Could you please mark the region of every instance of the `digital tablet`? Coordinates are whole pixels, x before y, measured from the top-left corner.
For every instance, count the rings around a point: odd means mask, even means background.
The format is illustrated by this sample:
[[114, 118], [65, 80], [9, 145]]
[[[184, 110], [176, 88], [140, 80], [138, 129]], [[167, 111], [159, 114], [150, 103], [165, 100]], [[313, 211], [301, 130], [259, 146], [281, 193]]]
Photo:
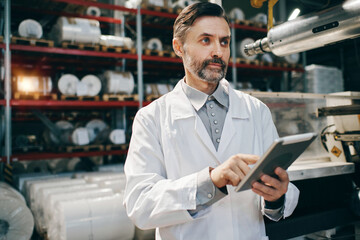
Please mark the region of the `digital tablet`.
[[247, 190], [252, 188], [252, 184], [256, 181], [261, 181], [260, 177], [265, 174], [275, 177], [278, 176], [273, 172], [277, 167], [281, 167], [285, 170], [299, 157], [316, 137], [318, 135], [315, 133], [307, 133], [301, 134], [288, 136], [276, 139], [273, 143], [264, 154], [257, 162], [247, 175], [241, 181], [238, 185], [235, 190], [236, 192]]

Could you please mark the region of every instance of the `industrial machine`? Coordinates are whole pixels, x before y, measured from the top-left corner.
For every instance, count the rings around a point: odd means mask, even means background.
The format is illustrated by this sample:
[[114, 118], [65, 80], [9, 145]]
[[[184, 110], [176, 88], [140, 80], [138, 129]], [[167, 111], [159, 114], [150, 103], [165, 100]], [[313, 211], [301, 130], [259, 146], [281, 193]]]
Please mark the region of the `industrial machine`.
[[[257, 40], [251, 44], [245, 45], [244, 50], [249, 56], [261, 53], [270, 52], [278, 56], [283, 56], [308, 50], [320, 47], [347, 39], [355, 38], [360, 36], [360, 1], [356, 0], [348, 0], [337, 6], [318, 12], [305, 15], [279, 25], [272, 27], [272, 9], [278, 0], [269, 0], [268, 27], [267, 37]], [[252, 7], [261, 7], [264, 0], [251, 0]]]

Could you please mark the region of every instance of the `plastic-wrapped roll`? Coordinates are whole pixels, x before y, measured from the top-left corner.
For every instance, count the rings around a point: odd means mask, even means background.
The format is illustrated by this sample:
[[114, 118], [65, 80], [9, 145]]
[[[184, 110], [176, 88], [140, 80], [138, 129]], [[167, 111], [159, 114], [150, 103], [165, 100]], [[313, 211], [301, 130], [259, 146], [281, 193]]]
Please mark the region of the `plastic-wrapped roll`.
[[[58, 145], [61, 143], [60, 139], [64, 140], [68, 140], [67, 144], [71, 144], [70, 140], [65, 137], [59, 136], [56, 137], [53, 133], [50, 132], [50, 130], [46, 129], [44, 133], [44, 138], [48, 145], [50, 145], [54, 144]], [[74, 125], [73, 124], [69, 122], [64, 120], [60, 120], [55, 123], [56, 126], [60, 129], [63, 134], [69, 134], [73, 131], [74, 127]]]
[[71, 136], [72, 143], [75, 145], [81, 146], [82, 145], [86, 145], [90, 143], [89, 134], [87, 128], [81, 127], [79, 127], [74, 130]]
[[296, 53], [292, 54], [289, 55], [285, 56], [284, 55], [284, 59], [287, 63], [292, 64], [297, 64], [299, 62], [300, 58], [300, 54], [299, 53]]
[[80, 185], [68, 186], [54, 187], [48, 188], [44, 188], [39, 191], [39, 195], [35, 204], [35, 208], [39, 214], [37, 216], [37, 221], [36, 221], [38, 225], [37, 227], [40, 232], [45, 232], [48, 226], [47, 222], [48, 223], [50, 219], [50, 213], [52, 210], [50, 203], [50, 197], [53, 195], [68, 193], [72, 194], [79, 191], [99, 189], [98, 185], [96, 184], [78, 184]]
[[27, 204], [26, 203], [25, 199], [23, 195], [8, 184], [4, 182], [0, 182], [0, 195], [3, 196], [7, 196], [19, 199], [21, 201], [25, 204]]
[[245, 45], [253, 43], [255, 41], [251, 38], [246, 38], [244, 39], [239, 42], [238, 41], [237, 48], [237, 53], [240, 55], [238, 56], [246, 59], [252, 60], [256, 59], [257, 55], [249, 56], [244, 52], [244, 49]]
[[51, 34], [53, 39], [58, 42], [67, 41], [82, 43], [91, 43], [89, 44], [99, 43], [100, 38], [101, 34], [100, 25], [99, 21], [90, 19], [76, 18], [59, 17], [57, 22], [52, 30]]
[[124, 164], [108, 164], [106, 165], [101, 165], [97, 167], [97, 170], [101, 172], [110, 172], [123, 173], [124, 171]]
[[265, 24], [266, 26], [267, 22], [267, 15], [263, 13], [259, 13], [257, 14], [251, 18], [252, 21]]
[[125, 130], [123, 129], [115, 129], [113, 130], [112, 130], [109, 136], [109, 141], [110, 139], [111, 143], [116, 144], [124, 144], [126, 141]]
[[197, 1], [187, 0], [179, 0], [177, 1], [172, 4], [172, 8], [184, 8], [196, 2]]
[[84, 179], [89, 183], [96, 183], [104, 181], [111, 180], [125, 179], [125, 174], [123, 173], [117, 173], [113, 172], [113, 173], [95, 175], [91, 176], [84, 176]]
[[144, 43], [143, 48], [146, 49], [161, 51], [163, 50], [163, 48], [161, 40], [157, 38], [152, 38], [150, 39]]
[[23, 20], [19, 25], [18, 30], [19, 35], [22, 37], [37, 38], [37, 39], [41, 38], [43, 34], [43, 30], [42, 27], [39, 22], [36, 21], [32, 19], [25, 19], [27, 20]]
[[147, 0], [147, 3], [152, 6], [164, 7], [164, 0]]
[[58, 88], [62, 95], [74, 95], [76, 94], [77, 86], [78, 82], [79, 84], [79, 80], [75, 75], [71, 74], [63, 74], [58, 81]]
[[56, 238], [51, 237], [50, 239], [56, 239], [60, 240], [67, 239], [88, 239], [90, 235], [92, 239], [96, 240], [107, 239], [133, 239], [135, 230], [132, 222], [127, 216], [124, 206], [122, 205], [123, 197], [122, 195], [117, 194], [112, 196], [93, 199], [88, 199], [60, 202], [56, 206], [59, 212], [58, 218], [59, 220], [59, 226], [60, 230]]
[[109, 180], [98, 182], [99, 187], [104, 188], [109, 188], [113, 190], [115, 194], [116, 193], [122, 193], [125, 189], [126, 183], [126, 179], [124, 175], [124, 178], [115, 179], [113, 180]]
[[101, 83], [100, 79], [96, 76], [91, 74], [84, 76], [81, 80], [82, 83], [86, 84], [87, 88], [87, 92], [86, 96], [97, 96], [99, 93], [101, 89]]
[[95, 16], [97, 17], [101, 16], [101, 12], [100, 8], [93, 6], [89, 6], [86, 10], [86, 15]]
[[55, 180], [57, 181], [43, 181], [35, 182], [31, 183], [28, 190], [27, 191], [29, 195], [29, 200], [30, 198], [29, 205], [32, 210], [34, 207], [35, 200], [40, 189], [48, 187], [52, 187], [69, 186], [73, 185], [84, 184], [86, 183], [85, 180], [81, 179], [59, 179], [59, 178]]
[[33, 216], [31, 212], [21, 199], [16, 197], [12, 196], [5, 195], [4, 191], [0, 188], [0, 238], [3, 239], [29, 240], [32, 236], [34, 225], [34, 221]]
[[27, 172], [30, 173], [34, 172], [39, 173], [49, 172], [46, 161], [37, 160], [35, 161], [31, 161], [27, 166]]
[[131, 72], [123, 72], [111, 71], [109, 70], [104, 72], [104, 76], [106, 80], [106, 90], [105, 88], [106, 93], [112, 94], [116, 94], [123, 93], [130, 94], [134, 91], [135, 83], [134, 78]]
[[230, 11], [229, 15], [230, 19], [239, 20], [245, 20], [245, 15], [243, 11], [239, 8], [234, 8]]
[[[90, 142], [95, 142], [93, 141], [97, 138], [99, 141], [97, 142], [103, 142], [105, 141], [107, 136], [103, 136], [102, 138], [101, 133], [110, 127], [103, 121], [99, 119], [93, 119], [88, 122], [85, 127], [86, 127], [87, 131], [88, 131], [89, 137]], [[103, 139], [98, 139], [101, 138]]]
[[131, 48], [133, 47], [133, 42], [131, 38], [125, 37], [116, 36], [110, 35], [101, 35], [100, 40], [100, 44], [106, 46], [122, 47]]

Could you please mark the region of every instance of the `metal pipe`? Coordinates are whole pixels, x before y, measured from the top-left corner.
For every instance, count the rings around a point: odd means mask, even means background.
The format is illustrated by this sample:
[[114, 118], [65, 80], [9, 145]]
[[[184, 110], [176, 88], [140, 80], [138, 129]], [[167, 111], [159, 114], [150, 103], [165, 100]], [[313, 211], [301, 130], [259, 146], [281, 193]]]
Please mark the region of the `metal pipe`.
[[139, 108], [142, 108], [143, 104], [143, 71], [142, 52], [142, 23], [141, 8], [140, 3], [137, 8], [136, 26], [137, 38], [137, 69], [138, 73], [137, 80], [138, 88]]
[[7, 158], [7, 164], [10, 164], [11, 150], [11, 108], [10, 104], [11, 96], [11, 64], [10, 41], [10, 28], [11, 24], [10, 19], [10, 8], [11, 0], [5, 0], [5, 32], [4, 36], [5, 44], [5, 99], [6, 103], [5, 108], [5, 127], [6, 125], [5, 132], [5, 154]]
[[268, 31], [267, 37], [258, 40], [254, 43], [245, 46], [245, 52], [250, 56], [260, 53], [271, 52], [278, 56], [283, 56], [308, 50], [320, 47], [346, 39], [353, 38], [360, 36], [360, 1], [356, 0], [348, 0], [339, 5], [316, 13], [312, 13], [281, 24], [273, 28]]

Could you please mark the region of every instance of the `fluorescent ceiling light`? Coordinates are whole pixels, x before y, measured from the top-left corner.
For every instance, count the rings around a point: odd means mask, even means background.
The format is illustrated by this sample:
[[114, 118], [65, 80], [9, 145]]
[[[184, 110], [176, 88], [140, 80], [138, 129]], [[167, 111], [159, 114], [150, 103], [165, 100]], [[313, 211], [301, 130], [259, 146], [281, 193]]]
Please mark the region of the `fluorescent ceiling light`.
[[296, 10], [295, 8], [288, 19], [289, 21], [294, 19], [299, 15], [300, 11], [299, 7], [298, 9], [297, 7]]

